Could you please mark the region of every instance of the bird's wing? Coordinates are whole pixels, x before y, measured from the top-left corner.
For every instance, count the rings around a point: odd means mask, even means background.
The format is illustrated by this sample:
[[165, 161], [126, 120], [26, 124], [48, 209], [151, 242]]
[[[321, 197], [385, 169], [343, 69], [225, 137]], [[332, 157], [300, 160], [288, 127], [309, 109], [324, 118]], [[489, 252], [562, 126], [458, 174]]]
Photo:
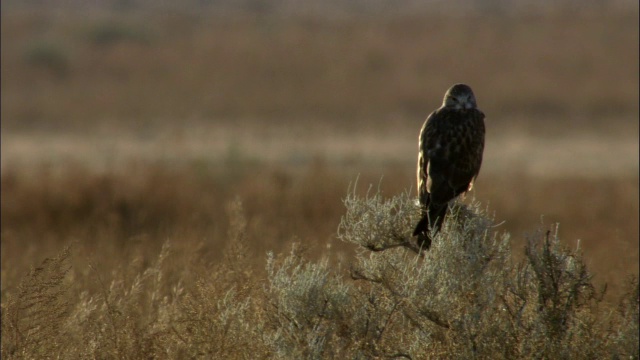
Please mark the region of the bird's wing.
[[451, 139], [452, 135], [449, 126], [449, 118], [451, 113], [445, 109], [438, 109], [430, 115], [425, 124], [424, 130], [421, 135], [421, 150], [425, 159], [424, 165], [425, 189], [428, 193], [438, 192], [442, 185], [446, 183], [451, 171], [450, 151]]
[[485, 134], [484, 115], [481, 111], [477, 110], [472, 113], [467, 129], [469, 133], [467, 137], [466, 144], [464, 145], [466, 153], [463, 157], [467, 159], [462, 164], [460, 171], [465, 173], [471, 178], [470, 183], [472, 183], [477, 177], [481, 167], [483, 157]]
[[434, 141], [433, 143], [434, 135], [436, 118], [438, 117], [438, 109], [428, 116], [421, 129], [419, 137], [419, 151], [417, 169], [417, 175], [418, 195], [421, 204], [426, 205], [428, 201], [429, 192], [428, 187], [428, 183], [429, 153], [434, 146]]

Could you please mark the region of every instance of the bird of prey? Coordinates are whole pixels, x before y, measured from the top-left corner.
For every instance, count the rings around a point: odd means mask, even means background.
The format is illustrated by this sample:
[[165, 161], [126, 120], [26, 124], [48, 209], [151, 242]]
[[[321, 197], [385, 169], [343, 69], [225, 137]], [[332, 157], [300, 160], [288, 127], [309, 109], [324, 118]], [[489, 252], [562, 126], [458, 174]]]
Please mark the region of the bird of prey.
[[441, 229], [448, 207], [448, 202], [471, 189], [480, 169], [483, 155], [485, 131], [484, 114], [477, 107], [475, 97], [471, 88], [464, 84], [455, 84], [446, 93], [441, 107], [430, 114], [421, 129], [419, 140], [419, 150], [417, 172], [418, 193], [422, 216], [414, 231], [413, 236], [418, 236], [418, 244], [423, 249], [428, 249], [431, 244], [431, 234], [436, 233]]

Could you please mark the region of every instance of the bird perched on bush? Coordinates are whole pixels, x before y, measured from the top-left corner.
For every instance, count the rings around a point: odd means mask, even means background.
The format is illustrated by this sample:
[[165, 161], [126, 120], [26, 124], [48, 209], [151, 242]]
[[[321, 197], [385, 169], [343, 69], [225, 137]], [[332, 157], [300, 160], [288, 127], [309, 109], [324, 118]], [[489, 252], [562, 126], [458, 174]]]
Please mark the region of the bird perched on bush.
[[419, 140], [419, 148], [417, 174], [417, 187], [422, 216], [414, 231], [413, 236], [418, 236], [418, 243], [422, 249], [428, 249], [431, 244], [431, 232], [437, 233], [441, 229], [448, 207], [448, 202], [471, 189], [480, 169], [483, 155], [485, 131], [484, 114], [477, 107], [476, 100], [471, 88], [464, 84], [455, 84], [446, 93], [441, 107], [430, 114], [421, 129]]

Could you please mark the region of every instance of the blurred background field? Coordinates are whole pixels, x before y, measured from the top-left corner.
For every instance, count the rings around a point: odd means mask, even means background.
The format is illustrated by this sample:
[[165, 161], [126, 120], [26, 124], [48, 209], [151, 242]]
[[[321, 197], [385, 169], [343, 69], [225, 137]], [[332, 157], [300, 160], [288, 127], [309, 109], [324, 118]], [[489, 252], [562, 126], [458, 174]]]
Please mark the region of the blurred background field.
[[155, 256], [165, 240], [208, 253], [212, 262], [220, 260], [227, 244], [228, 206], [237, 197], [243, 202], [248, 223], [247, 236], [256, 268], [263, 268], [265, 251], [286, 249], [293, 238], [347, 262], [354, 249], [334, 238], [349, 184], [357, 180], [362, 193], [372, 184], [390, 196], [414, 188], [418, 131], [427, 115], [439, 106], [445, 90], [456, 81], [471, 85], [486, 116], [487, 133], [485, 159], [473, 196], [487, 206], [515, 244], [523, 244], [525, 233], [560, 222], [560, 237], [572, 248], [579, 243], [598, 282], [608, 282], [613, 293], [628, 274], [638, 274], [638, 2], [509, 2], [335, 2], [197, 1], [161, 6], [152, 1], [93, 1], [3, 2], [1, 30], [2, 288], [2, 301], [28, 269], [75, 241], [78, 272], [88, 259], [98, 259], [104, 273], [138, 256]]

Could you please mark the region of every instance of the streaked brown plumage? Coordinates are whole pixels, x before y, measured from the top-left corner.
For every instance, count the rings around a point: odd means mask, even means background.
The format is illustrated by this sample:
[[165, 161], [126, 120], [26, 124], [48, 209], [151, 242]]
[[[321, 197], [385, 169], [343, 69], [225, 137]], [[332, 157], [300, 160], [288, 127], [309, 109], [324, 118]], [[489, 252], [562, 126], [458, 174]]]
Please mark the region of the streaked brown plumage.
[[448, 202], [463, 193], [471, 189], [481, 167], [485, 137], [484, 114], [477, 108], [475, 97], [471, 88], [464, 84], [455, 84], [445, 94], [442, 106], [430, 114], [422, 127], [419, 138], [419, 150], [417, 176], [419, 201], [422, 209], [422, 217], [415, 229], [413, 235], [418, 237], [418, 243], [424, 250], [431, 246], [431, 231], [439, 232], [448, 208]]

